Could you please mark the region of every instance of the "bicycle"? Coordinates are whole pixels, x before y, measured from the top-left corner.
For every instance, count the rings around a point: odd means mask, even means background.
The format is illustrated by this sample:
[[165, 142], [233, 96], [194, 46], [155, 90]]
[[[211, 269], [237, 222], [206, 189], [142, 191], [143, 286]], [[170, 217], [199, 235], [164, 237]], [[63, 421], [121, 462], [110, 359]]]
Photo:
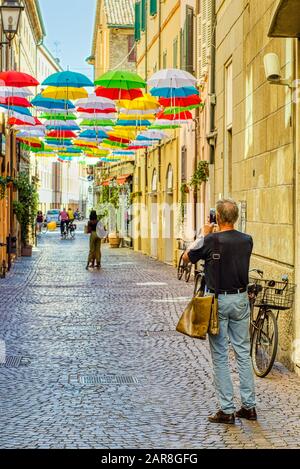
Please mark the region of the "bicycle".
[[206, 284], [205, 281], [204, 262], [201, 262], [200, 269], [201, 270], [195, 269], [194, 292], [193, 295], [195, 297], [203, 297], [205, 294], [205, 288]]
[[[296, 286], [297, 285], [289, 283], [288, 276], [283, 276], [281, 282], [271, 280], [263, 279], [263, 271], [257, 269], [253, 269], [249, 272], [254, 272], [259, 275], [259, 278], [254, 277], [250, 277], [250, 283], [248, 287], [248, 293], [250, 304], [250, 328], [251, 350], [251, 358], [254, 371], [257, 376], [262, 378], [267, 376], [274, 364], [278, 347], [278, 318], [280, 311], [284, 311], [292, 308]], [[257, 316], [254, 313], [255, 307], [258, 308]], [[273, 310], [277, 311], [275, 314]]]
[[69, 238], [74, 239], [75, 237], [77, 226], [77, 225], [72, 222], [68, 222], [70, 223], [64, 223], [64, 229], [61, 235], [62, 239], [66, 240], [67, 239]]
[[185, 252], [187, 248], [187, 246], [186, 242], [183, 242], [183, 248], [182, 246], [183, 252], [182, 254], [181, 254], [177, 270], [177, 276], [178, 280], [181, 280], [184, 275], [185, 277], [185, 281], [188, 283], [190, 279], [192, 268], [192, 263], [190, 262], [188, 263], [184, 262], [183, 257]]
[[48, 224], [47, 222], [43, 222], [41, 226], [41, 231], [39, 231], [43, 234], [46, 234], [48, 231]]

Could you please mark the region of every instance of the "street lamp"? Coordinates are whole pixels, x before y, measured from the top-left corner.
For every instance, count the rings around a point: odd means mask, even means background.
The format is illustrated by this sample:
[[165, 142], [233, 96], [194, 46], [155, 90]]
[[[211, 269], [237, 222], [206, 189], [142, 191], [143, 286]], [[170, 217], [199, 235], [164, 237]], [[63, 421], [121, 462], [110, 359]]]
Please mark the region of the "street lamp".
[[21, 14], [24, 9], [24, 7], [20, 5], [19, 0], [5, 0], [3, 4], [0, 6], [1, 18], [2, 29], [8, 41], [9, 46], [18, 31]]

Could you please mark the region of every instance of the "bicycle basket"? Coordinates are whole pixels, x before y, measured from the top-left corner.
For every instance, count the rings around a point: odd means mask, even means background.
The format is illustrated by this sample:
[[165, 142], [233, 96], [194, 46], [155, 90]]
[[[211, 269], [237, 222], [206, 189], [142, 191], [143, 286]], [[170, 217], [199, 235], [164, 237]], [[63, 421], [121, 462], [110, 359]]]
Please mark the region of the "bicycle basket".
[[255, 300], [255, 306], [259, 307], [264, 306], [272, 309], [283, 310], [287, 310], [292, 308], [295, 294], [296, 286], [295, 284], [283, 282], [279, 282], [265, 279], [250, 278], [250, 284], [254, 284], [261, 287], [256, 290], [257, 294]]

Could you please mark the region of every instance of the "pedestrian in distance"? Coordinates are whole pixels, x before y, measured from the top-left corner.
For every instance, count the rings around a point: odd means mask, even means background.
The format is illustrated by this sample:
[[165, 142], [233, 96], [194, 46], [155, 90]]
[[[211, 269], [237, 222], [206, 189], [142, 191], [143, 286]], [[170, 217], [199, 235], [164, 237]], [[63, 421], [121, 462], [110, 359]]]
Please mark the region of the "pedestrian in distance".
[[[221, 409], [214, 415], [209, 417], [209, 422], [216, 423], [235, 424], [235, 417], [251, 420], [257, 420], [254, 379], [250, 355], [250, 336], [249, 332], [250, 318], [250, 308], [247, 288], [249, 281], [249, 267], [253, 246], [252, 237], [235, 230], [234, 226], [238, 219], [239, 210], [235, 201], [231, 199], [222, 199], [217, 202], [216, 209], [216, 218], [219, 229], [218, 233], [214, 231], [214, 224], [206, 225], [203, 230], [204, 238], [203, 246], [186, 252], [184, 258], [185, 262], [197, 263], [201, 259], [205, 261], [206, 294], [214, 294], [217, 287], [218, 291], [218, 312], [220, 327], [219, 335], [210, 335], [209, 340], [213, 365], [215, 385]], [[234, 394], [229, 365], [229, 341], [234, 350], [238, 368], [240, 383], [240, 391], [242, 408], [235, 414]], [[219, 259], [219, 286], [216, 285], [215, 259], [217, 255]]]
[[89, 251], [88, 262], [86, 268], [87, 271], [89, 267], [95, 267], [95, 262], [97, 269], [101, 269], [101, 240], [97, 234], [97, 229], [98, 219], [96, 211], [92, 210], [90, 214], [87, 231], [90, 236]]
[[67, 214], [68, 212], [68, 216], [69, 222], [73, 223], [71, 222], [73, 222], [75, 218], [73, 210], [70, 208], [69, 207]]
[[67, 227], [69, 219], [68, 214], [65, 208], [62, 208], [64, 209], [60, 212], [59, 217], [61, 223], [60, 227], [61, 231], [61, 236], [63, 237], [65, 231], [65, 227]]
[[42, 226], [44, 221], [44, 217], [42, 211], [38, 211], [36, 219], [36, 224], [37, 232], [40, 233], [41, 233]]

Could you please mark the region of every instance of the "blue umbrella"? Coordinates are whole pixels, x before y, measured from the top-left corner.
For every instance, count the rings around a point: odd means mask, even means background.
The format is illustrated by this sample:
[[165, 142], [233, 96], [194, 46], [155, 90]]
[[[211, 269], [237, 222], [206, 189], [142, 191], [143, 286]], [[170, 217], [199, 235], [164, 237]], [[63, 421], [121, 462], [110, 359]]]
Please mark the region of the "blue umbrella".
[[66, 87], [80, 88], [85, 87], [93, 87], [94, 85], [90, 79], [84, 75], [76, 72], [68, 71], [59, 72], [52, 75], [47, 78], [42, 84], [43, 86]]
[[151, 122], [147, 120], [118, 120], [116, 123], [117, 126], [128, 126], [139, 127], [150, 126], [151, 124]]
[[80, 127], [76, 124], [75, 124], [71, 126], [64, 126], [66, 127], [58, 126], [46, 126], [46, 129], [49, 130], [66, 131], [76, 131], [80, 130]]
[[86, 130], [80, 134], [79, 137], [80, 138], [94, 139], [105, 138], [107, 137], [107, 133], [105, 131], [101, 130], [97, 131], [93, 130]]
[[16, 112], [23, 115], [32, 116], [32, 115], [28, 108], [17, 106], [10, 106], [2, 104], [0, 104], [0, 106], [10, 111], [15, 112]]
[[71, 109], [75, 109], [75, 105], [70, 101], [61, 100], [57, 100], [50, 98], [46, 98], [39, 94], [31, 101], [31, 104], [37, 107], [42, 107], [50, 110], [53, 109], [67, 109], [65, 108]]
[[199, 91], [194, 87], [184, 87], [180, 88], [152, 88], [150, 92], [152, 96], [168, 98], [187, 97], [192, 95], [199, 94]]

